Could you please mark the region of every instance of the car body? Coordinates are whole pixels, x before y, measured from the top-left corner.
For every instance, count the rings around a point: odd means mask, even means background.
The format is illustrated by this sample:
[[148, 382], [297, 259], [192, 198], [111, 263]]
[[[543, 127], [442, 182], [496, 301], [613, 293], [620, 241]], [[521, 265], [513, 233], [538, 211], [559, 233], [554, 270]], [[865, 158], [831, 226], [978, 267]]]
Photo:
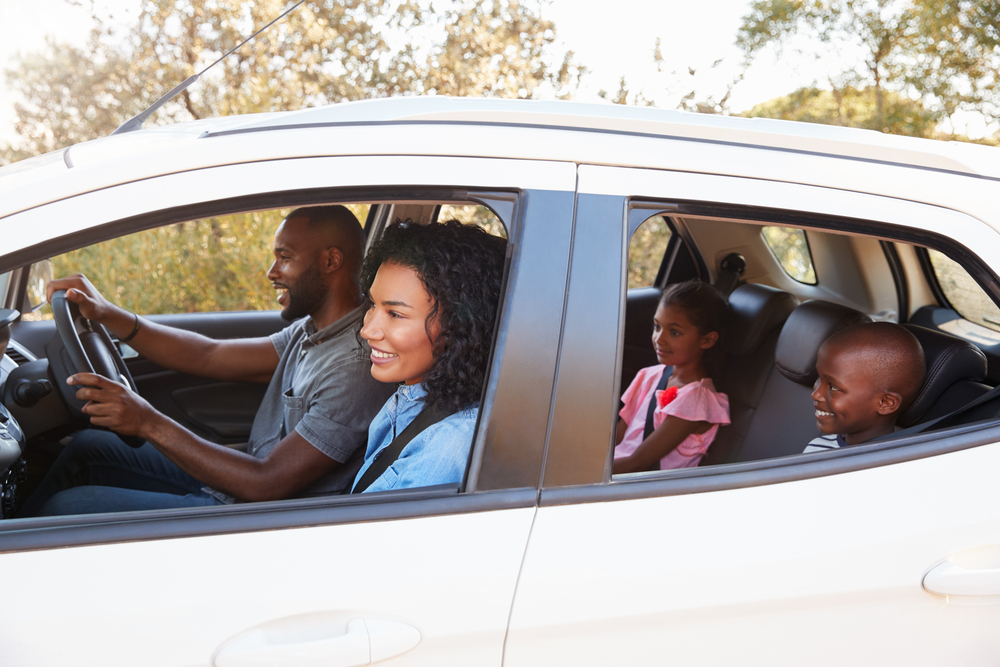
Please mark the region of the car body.
[[[369, 241], [396, 216], [432, 221], [445, 204], [485, 205], [506, 228], [509, 261], [499, 327], [468, 473], [462, 487], [233, 505], [218, 508], [11, 520], [0, 523], [0, 569], [6, 580], [0, 623], [0, 661], [5, 665], [167, 665], [320, 664], [474, 665], [741, 664], [991, 664], [1000, 650], [1000, 484], [1000, 423], [991, 417], [899, 440], [816, 455], [794, 454], [798, 436], [782, 424], [787, 414], [760, 404], [746, 423], [787, 446], [782, 454], [691, 468], [611, 477], [611, 453], [625, 368], [649, 365], [648, 308], [666, 283], [689, 277], [718, 280], [721, 260], [735, 252], [747, 259], [742, 281], [896, 320], [968, 335], [991, 363], [977, 387], [1000, 382], [1000, 350], [989, 332], [956, 315], [922, 260], [927, 246], [956, 260], [995, 303], [1000, 297], [1000, 151], [988, 147], [910, 139], [842, 128], [603, 105], [432, 98], [402, 98], [156, 127], [93, 141], [0, 169], [0, 264], [8, 307], [21, 307], [31, 264], [104, 239], [205, 216], [333, 202], [367, 202]], [[178, 420], [224, 439], [222, 421], [252, 418], [254, 388], [201, 384], [129, 358], [140, 392]], [[629, 241], [642, 223], [658, 215], [673, 231], [651, 287], [627, 289]], [[283, 326], [275, 311], [162, 315], [160, 321], [218, 336], [264, 335]], [[760, 238], [765, 224], [805, 230], [818, 281], [810, 285], [790, 277]], [[42, 358], [52, 323], [22, 321], [11, 326], [13, 350]], [[924, 584], [927, 573], [942, 567], [969, 584], [959, 594]]]

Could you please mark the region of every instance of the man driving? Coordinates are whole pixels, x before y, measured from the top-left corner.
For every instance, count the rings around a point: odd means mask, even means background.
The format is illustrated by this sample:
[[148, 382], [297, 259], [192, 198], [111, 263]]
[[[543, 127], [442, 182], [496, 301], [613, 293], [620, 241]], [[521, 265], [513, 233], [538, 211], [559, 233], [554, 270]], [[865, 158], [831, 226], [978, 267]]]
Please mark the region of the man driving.
[[[120, 383], [87, 372], [68, 377], [92, 424], [115, 431], [87, 430], [75, 434], [18, 514], [22, 517], [202, 506], [336, 493], [349, 489], [362, 460], [370, 421], [397, 388], [373, 379], [369, 349], [358, 336], [364, 314], [358, 284], [358, 273], [364, 250], [364, 232], [354, 215], [344, 206], [320, 206], [296, 209], [281, 223], [274, 236], [274, 261], [266, 275], [278, 293], [282, 318], [294, 322], [283, 330], [264, 338], [217, 340], [155, 323], [108, 302], [82, 274], [52, 281], [46, 289], [49, 300], [55, 290], [66, 290], [66, 298], [78, 305], [82, 316], [100, 323], [148, 359], [168, 369], [223, 381], [270, 382], [256, 416], [245, 452], [205, 440], [164, 415]], [[137, 449], [124, 444], [116, 434], [139, 436], [147, 442]]]

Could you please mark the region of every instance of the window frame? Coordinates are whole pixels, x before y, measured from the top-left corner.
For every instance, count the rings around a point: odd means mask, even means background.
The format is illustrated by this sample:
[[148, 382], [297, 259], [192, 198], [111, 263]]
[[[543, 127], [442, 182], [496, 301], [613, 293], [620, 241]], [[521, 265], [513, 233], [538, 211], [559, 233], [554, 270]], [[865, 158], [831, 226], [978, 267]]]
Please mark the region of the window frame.
[[[623, 329], [618, 329], [616, 367], [613, 380], [603, 387], [605, 378], [592, 376], [589, 381], [599, 385], [594, 391], [605, 390], [610, 396], [598, 411], [596, 393], [587, 398], [566, 393], [579, 403], [594, 403], [588, 410], [600, 412], [585, 426], [576, 427], [582, 437], [573, 438], [577, 457], [597, 448], [593, 441], [584, 447], [587, 427], [596, 432], [596, 420], [607, 414], [608, 442], [602, 446], [606, 459], [602, 475], [591, 466], [585, 471], [570, 458], [575, 452], [551, 438], [546, 453], [546, 473], [540, 495], [540, 506], [560, 505], [734, 489], [843, 473], [928, 457], [995, 442], [1000, 433], [1000, 420], [964, 425], [942, 432], [913, 435], [899, 440], [832, 452], [820, 459], [806, 455], [706, 467], [611, 477], [611, 468], [619, 392]], [[621, 256], [624, 263], [631, 224], [631, 202], [639, 202], [645, 216], [650, 214], [652, 200], [657, 202], [661, 210], [671, 210], [678, 217], [695, 216], [825, 231], [903, 242], [915, 246], [931, 245], [956, 258], [982, 286], [984, 275], [990, 282], [986, 291], [995, 302], [1000, 302], [1000, 280], [984, 260], [950, 236], [932, 230], [903, 226], [899, 223], [815, 211], [763, 206], [758, 202], [734, 203], [663, 196], [655, 201], [645, 193], [634, 198], [620, 193], [628, 188], [643, 192], [633, 182], [631, 169], [595, 167], [593, 172], [616, 169], [621, 173], [620, 186], [603, 184], [599, 190], [605, 202], [588, 201], [583, 178], [579, 187], [573, 264], [598, 265], [599, 251], [592, 240], [580, 237], [581, 221], [578, 214], [605, 215], [616, 208], [623, 212], [621, 234], [623, 244]], [[617, 320], [623, 325], [627, 268], [623, 263], [620, 268]], [[900, 205], [924, 207], [931, 214], [935, 206], [907, 201]], [[714, 181], [729, 178], [704, 175], [707, 184], [719, 185]], [[574, 471], [574, 475], [558, 474], [559, 465]], [[596, 254], [585, 258], [576, 256], [580, 252]], [[588, 294], [594, 290], [589, 285], [582, 291]], [[574, 300], [572, 279], [569, 300]], [[892, 216], [900, 220], [909, 219], [900, 214]], [[782, 184], [772, 185], [779, 193]], [[565, 380], [560, 372], [559, 385]]]
[[[570, 199], [572, 192], [426, 186], [401, 187], [388, 185], [365, 187], [330, 187], [245, 195], [161, 209], [107, 222], [18, 250], [0, 258], [0, 266], [11, 268], [29, 267], [32, 262], [98, 242], [178, 222], [259, 209], [286, 208], [324, 203], [370, 201], [374, 203], [416, 200], [470, 202], [489, 207], [506, 228], [508, 246], [501, 300], [489, 370], [465, 477], [459, 489], [419, 488], [364, 495], [344, 495], [198, 508], [28, 519], [0, 522], [0, 549], [7, 552], [132, 541], [234, 533], [467, 513], [535, 506], [538, 473], [511, 476], [504, 466], [511, 463], [509, 454], [494, 452], [495, 423], [490, 423], [491, 413], [517, 399], [508, 387], [501, 396], [497, 385], [513, 374], [514, 356], [504, 363], [504, 347], [516, 331], [525, 331], [524, 316], [516, 313], [513, 292], [519, 284], [516, 274], [518, 267], [536, 267], [540, 263], [522, 255], [525, 233], [545, 233], [545, 224], [526, 225], [528, 201], [540, 211], [559, 207], [552, 197]], [[535, 457], [540, 467], [544, 440], [539, 432], [535, 447], [524, 447], [513, 460]], [[371, 208], [365, 234], [381, 233], [387, 221]], [[553, 282], [562, 297], [565, 276]], [[543, 420], [547, 415], [547, 404], [537, 408]], [[558, 226], [550, 225], [549, 234], [559, 234]], [[541, 251], [545, 246], [539, 242], [533, 246]]]

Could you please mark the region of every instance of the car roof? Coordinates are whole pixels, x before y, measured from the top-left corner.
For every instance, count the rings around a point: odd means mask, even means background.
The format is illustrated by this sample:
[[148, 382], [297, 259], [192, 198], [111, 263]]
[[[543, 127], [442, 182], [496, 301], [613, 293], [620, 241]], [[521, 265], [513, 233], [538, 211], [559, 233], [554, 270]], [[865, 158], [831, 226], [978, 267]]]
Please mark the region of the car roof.
[[[1000, 181], [1000, 155], [994, 147], [893, 136], [873, 131], [769, 119], [731, 117], [619, 105], [550, 101], [428, 97], [392, 98], [345, 103], [293, 111], [214, 118], [145, 129], [86, 142], [0, 169], [0, 218], [44, 203], [107, 186], [156, 175], [248, 161], [320, 155], [392, 154], [473, 156], [522, 159], [541, 159], [593, 164], [671, 168], [656, 160], [655, 140], [675, 140], [722, 148], [730, 146], [895, 165]], [[363, 133], [365, 141], [343, 142], [349, 130], [352, 137]], [[316, 138], [334, 132], [325, 142]]]

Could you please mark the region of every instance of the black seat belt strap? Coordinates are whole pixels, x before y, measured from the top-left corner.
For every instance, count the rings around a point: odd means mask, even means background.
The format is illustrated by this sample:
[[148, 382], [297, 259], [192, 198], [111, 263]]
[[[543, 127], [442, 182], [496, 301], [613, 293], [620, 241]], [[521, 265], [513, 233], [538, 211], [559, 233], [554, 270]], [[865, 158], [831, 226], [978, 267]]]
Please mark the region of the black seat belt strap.
[[953, 411], [935, 419], [900, 430], [874, 439], [869, 442], [880, 442], [888, 440], [893, 440], [910, 435], [920, 433], [929, 429], [940, 422], [959, 415], [983, 404], [1000, 396], [1000, 384], [976, 399], [965, 405]]
[[399, 457], [402, 451], [409, 442], [427, 428], [450, 415], [424, 408], [418, 416], [398, 434], [390, 444], [376, 455], [375, 459], [351, 492], [353, 494], [362, 493], [390, 467]]
[[[656, 394], [654, 390], [648, 406], [643, 440], [647, 439], [654, 431], [654, 415], [657, 405]], [[666, 366], [657, 385], [656, 390], [664, 390], [672, 374], [673, 366]]]

